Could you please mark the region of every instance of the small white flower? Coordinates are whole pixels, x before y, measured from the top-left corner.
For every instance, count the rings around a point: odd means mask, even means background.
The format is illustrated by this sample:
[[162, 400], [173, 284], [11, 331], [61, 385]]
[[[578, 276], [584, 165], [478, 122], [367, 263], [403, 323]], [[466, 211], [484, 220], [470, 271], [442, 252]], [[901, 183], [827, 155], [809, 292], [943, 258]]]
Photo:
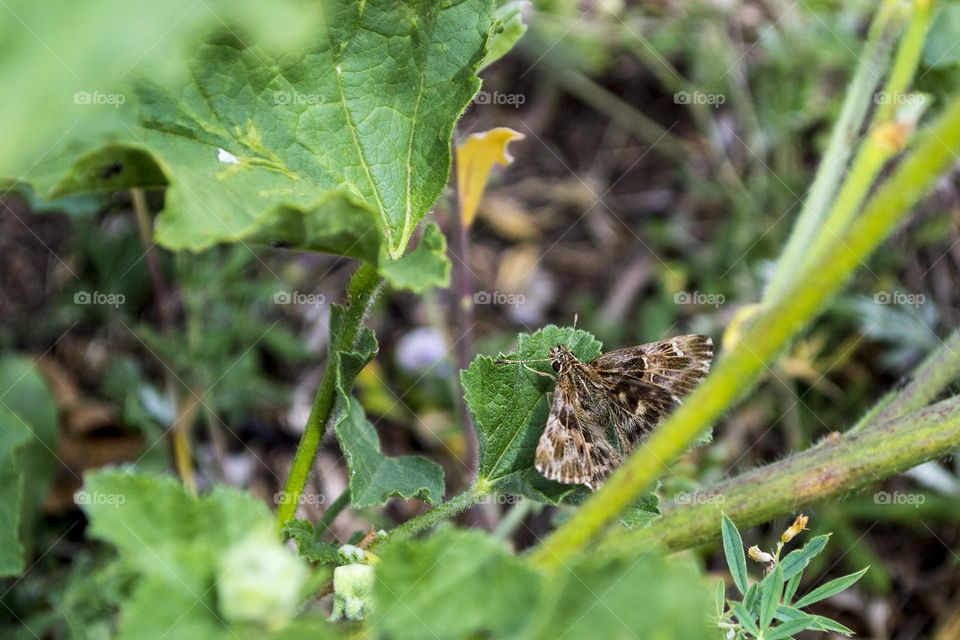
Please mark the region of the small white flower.
[[340, 547], [338, 550], [339, 555], [348, 563], [359, 563], [364, 561], [366, 557], [365, 551], [357, 546], [348, 544]]
[[369, 610], [374, 586], [374, 567], [367, 564], [351, 564], [338, 567], [334, 570], [333, 584], [334, 588], [334, 601], [330, 621], [337, 621], [345, 618], [354, 621], [362, 620]]

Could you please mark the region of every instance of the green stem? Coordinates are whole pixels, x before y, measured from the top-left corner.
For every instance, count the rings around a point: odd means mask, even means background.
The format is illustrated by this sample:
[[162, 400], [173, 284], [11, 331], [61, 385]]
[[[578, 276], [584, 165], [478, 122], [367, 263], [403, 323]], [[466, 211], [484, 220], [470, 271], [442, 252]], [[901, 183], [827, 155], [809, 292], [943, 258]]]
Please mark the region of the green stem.
[[931, 402], [953, 381], [960, 377], [960, 330], [957, 330], [911, 374], [909, 383], [905, 387], [889, 392], [878, 402], [847, 433], [856, 433], [868, 428], [903, 416], [918, 410]]
[[801, 329], [811, 322], [828, 301], [892, 231], [953, 161], [956, 150], [960, 148], [960, 101], [959, 97], [951, 102], [938, 122], [927, 130], [890, 178], [879, 188], [844, 237], [833, 243], [816, 268], [817, 278], [807, 278], [791, 283], [784, 295], [762, 311], [731, 349], [720, 358], [710, 375], [667, 420], [607, 481], [603, 488], [581, 507], [577, 513], [553, 533], [532, 556], [534, 563], [553, 569], [586, 546], [655, 481], [721, 415], [740, 397], [751, 389], [765, 368]]
[[314, 536], [319, 541], [336, 518], [350, 502], [350, 493], [349, 489], [345, 489], [328, 507], [321, 516], [314, 528]]
[[812, 242], [817, 235], [829, 205], [840, 183], [856, 137], [862, 126], [875, 88], [885, 69], [895, 37], [903, 23], [899, 18], [895, 0], [886, 0], [875, 15], [857, 68], [849, 86], [839, 118], [835, 125], [812, 185], [779, 262], [776, 272], [765, 293], [765, 301], [772, 301], [782, 296], [798, 274]]
[[856, 215], [875, 180], [886, 163], [906, 146], [915, 122], [894, 123], [895, 109], [899, 96], [903, 96], [913, 81], [933, 12], [933, 1], [914, 2], [914, 10], [908, 30], [898, 46], [891, 73], [885, 85], [884, 92], [888, 99], [878, 107], [869, 126], [870, 132], [858, 150], [836, 199], [817, 236], [811, 242], [804, 258], [800, 273], [793, 273], [794, 278], [802, 278], [810, 266], [821, 258], [827, 246], [846, 230]]
[[405, 539], [416, 535], [434, 526], [440, 522], [453, 517], [469, 509], [479, 502], [489, 494], [479, 491], [475, 485], [462, 493], [405, 522], [391, 531], [387, 539], [391, 541]]
[[640, 531], [622, 531], [608, 537], [602, 548], [606, 550], [629, 547], [644, 548], [656, 543], [674, 552], [708, 543], [718, 536], [721, 511], [742, 527], [753, 526], [790, 513], [808, 505], [852, 492], [921, 463], [955, 451], [960, 445], [960, 397], [954, 397], [932, 406], [863, 431], [829, 438], [822, 444], [778, 462], [749, 472], [689, 497], [683, 505], [666, 507], [663, 517], [648, 528]]
[[277, 512], [277, 526], [278, 530], [294, 517], [299, 500], [305, 486], [328, 422], [335, 398], [336, 367], [332, 366], [335, 354], [349, 350], [353, 347], [363, 320], [380, 287], [381, 280], [374, 267], [363, 263], [353, 275], [348, 285], [347, 302], [340, 330], [336, 335], [332, 335], [327, 363], [320, 386], [314, 400], [305, 429], [295, 455], [285, 488], [286, 499], [280, 505]]

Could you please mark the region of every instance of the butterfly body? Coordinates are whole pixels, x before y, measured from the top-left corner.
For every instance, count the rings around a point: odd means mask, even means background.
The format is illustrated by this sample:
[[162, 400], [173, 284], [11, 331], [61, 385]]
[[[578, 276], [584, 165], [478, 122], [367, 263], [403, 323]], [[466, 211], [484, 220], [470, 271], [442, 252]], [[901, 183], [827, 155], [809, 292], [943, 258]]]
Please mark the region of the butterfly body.
[[606, 477], [682, 400], [707, 373], [713, 353], [712, 341], [706, 336], [689, 335], [614, 351], [601, 355], [587, 363], [581, 362], [567, 346], [559, 344], [550, 351], [552, 366], [557, 375], [556, 387], [550, 400], [551, 408], [544, 431], [539, 440], [535, 456], [535, 467], [544, 477], [566, 484], [582, 484], [596, 490]]

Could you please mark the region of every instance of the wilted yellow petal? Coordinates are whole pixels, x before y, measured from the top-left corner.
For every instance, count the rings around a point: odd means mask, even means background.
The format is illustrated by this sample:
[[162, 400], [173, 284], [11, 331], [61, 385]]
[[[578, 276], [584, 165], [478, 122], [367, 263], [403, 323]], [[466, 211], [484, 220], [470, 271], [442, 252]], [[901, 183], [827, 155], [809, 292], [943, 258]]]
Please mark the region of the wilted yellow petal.
[[457, 148], [457, 177], [458, 199], [464, 227], [472, 226], [489, 174], [494, 164], [509, 165], [513, 159], [506, 148], [512, 140], [523, 139], [524, 135], [507, 127], [499, 127], [482, 133], [471, 134], [464, 143]]

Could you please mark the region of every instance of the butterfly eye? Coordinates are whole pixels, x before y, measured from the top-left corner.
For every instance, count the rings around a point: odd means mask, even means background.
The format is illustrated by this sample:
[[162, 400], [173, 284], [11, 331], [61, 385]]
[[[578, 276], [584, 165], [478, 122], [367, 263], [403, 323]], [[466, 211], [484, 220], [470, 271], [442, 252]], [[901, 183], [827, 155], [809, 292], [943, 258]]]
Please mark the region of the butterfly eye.
[[555, 372], [559, 372], [560, 370], [560, 364], [558, 361], [554, 360], [552, 364], [552, 367]]

